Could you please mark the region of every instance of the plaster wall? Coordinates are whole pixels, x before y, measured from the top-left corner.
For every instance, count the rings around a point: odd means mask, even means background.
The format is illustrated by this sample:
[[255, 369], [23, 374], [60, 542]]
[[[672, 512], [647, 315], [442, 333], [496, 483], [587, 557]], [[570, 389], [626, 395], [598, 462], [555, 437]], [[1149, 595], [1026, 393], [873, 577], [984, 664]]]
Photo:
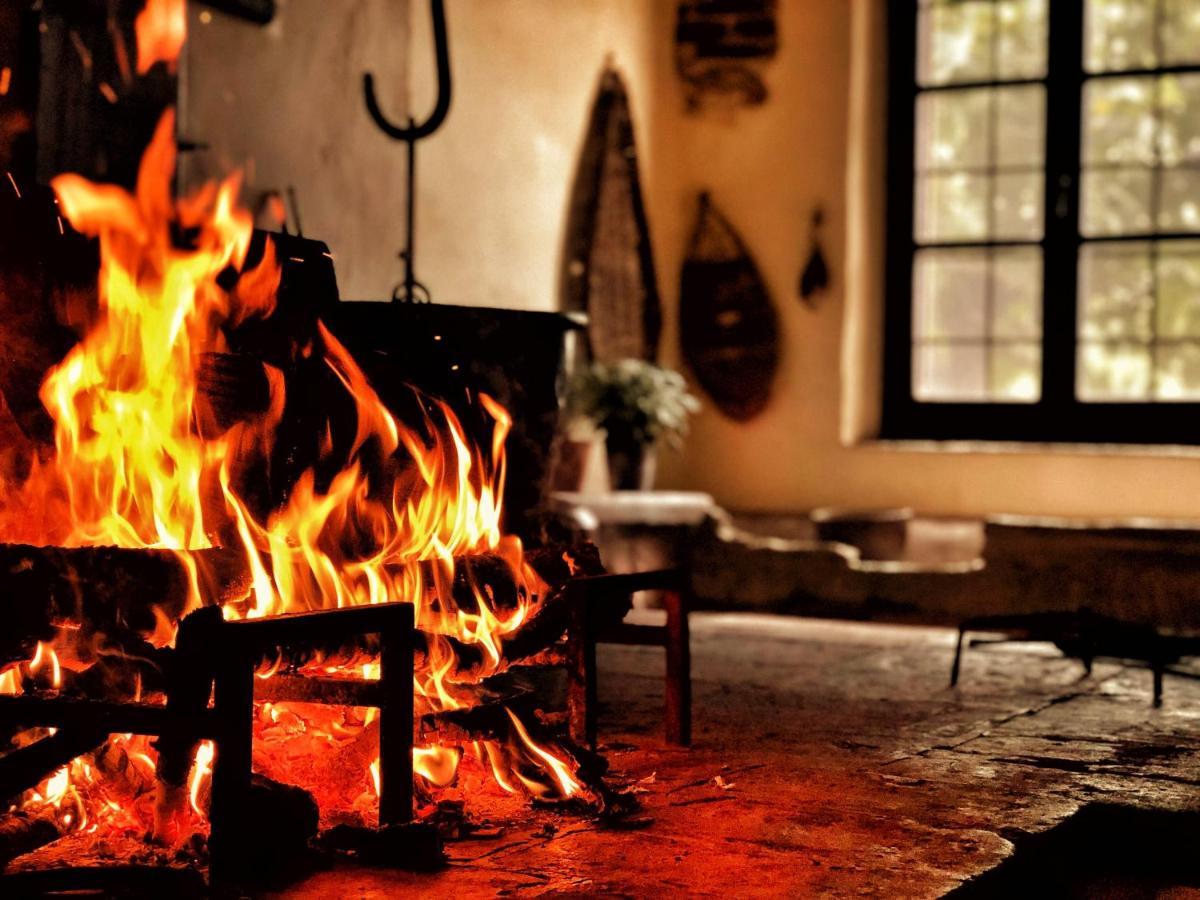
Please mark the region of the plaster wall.
[[388, 297], [404, 271], [395, 254], [403, 244], [405, 173], [403, 148], [380, 133], [367, 115], [362, 96], [362, 72], [373, 71], [381, 104], [398, 121], [406, 115], [408, 56], [408, 3], [382, 0], [279, 0], [275, 21], [263, 27], [189, 3], [189, 35], [181, 65], [179, 132], [185, 138], [208, 146], [180, 157], [183, 184], [192, 186], [242, 167], [245, 175], [244, 200], [252, 205], [264, 191], [295, 188], [305, 235], [328, 242], [335, 258], [341, 294], [345, 299], [380, 299]]
[[[646, 138], [655, 100], [655, 57], [669, 49], [660, 40], [658, 0], [449, 0], [446, 4], [454, 79], [454, 102], [444, 127], [419, 147], [418, 232], [419, 273], [440, 303], [551, 310], [559, 307], [559, 286], [569, 192], [601, 72], [609, 60], [620, 69], [628, 87], [644, 172], [653, 171], [654, 144]], [[412, 26], [411, 106], [418, 119], [433, 107], [435, 81], [427, 3], [411, 4]]]
[[[707, 186], [745, 237], [772, 292], [782, 323], [782, 362], [770, 407], [748, 425], [729, 421], [709, 405], [698, 419], [683, 454], [662, 459], [663, 486], [708, 490], [729, 508], [784, 511], [830, 504], [854, 507], [912, 506], [924, 512], [969, 515], [1003, 512], [1051, 515], [1196, 517], [1200, 509], [1200, 458], [1184, 450], [1043, 446], [904, 446], [874, 442], [879, 413], [882, 291], [886, 32], [884, 0], [779, 0], [780, 51], [767, 73], [771, 96], [764, 107], [721, 116], [684, 116], [678, 83], [665, 76], [660, 82], [651, 214], [656, 226], [656, 248], [668, 321], [665, 359], [677, 362], [678, 273], [692, 219], [695, 192]], [[810, 211], [819, 203], [827, 215], [825, 250], [833, 276], [832, 287], [814, 312], [801, 305], [795, 288], [807, 252]], [[658, 45], [670, 46], [670, 20], [659, 22]]]

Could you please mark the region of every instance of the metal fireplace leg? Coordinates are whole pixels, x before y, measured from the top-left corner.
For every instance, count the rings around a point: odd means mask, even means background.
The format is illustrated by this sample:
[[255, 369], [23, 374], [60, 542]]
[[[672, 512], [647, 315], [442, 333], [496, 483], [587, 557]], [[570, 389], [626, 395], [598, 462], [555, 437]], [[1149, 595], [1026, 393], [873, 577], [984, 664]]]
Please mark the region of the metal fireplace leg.
[[379, 827], [409, 823], [413, 815], [413, 645], [412, 641], [413, 609], [410, 605], [395, 609], [399, 625], [381, 632], [380, 676], [383, 705], [380, 710], [380, 788]]
[[666, 734], [668, 742], [687, 747], [691, 742], [691, 700], [690, 637], [688, 619], [688, 605], [685, 593], [680, 590], [667, 590], [663, 596], [663, 603], [667, 613], [665, 708]]
[[964, 645], [966, 630], [960, 627], [958, 634], [950, 678], [950, 687], [955, 687], [959, 681], [961, 661]]
[[252, 850], [246, 827], [252, 820], [252, 811], [247, 808], [252, 766], [254, 665], [248, 654], [227, 648], [228, 656], [218, 664], [214, 688], [214, 710], [218, 724], [212, 779], [210, 818], [210, 868], [212, 879], [219, 881], [232, 879], [247, 861], [247, 856]]
[[596, 747], [598, 734], [596, 638], [592, 625], [587, 593], [579, 592], [571, 598], [568, 649], [568, 676], [567, 696], [569, 733], [572, 740], [593, 749]]

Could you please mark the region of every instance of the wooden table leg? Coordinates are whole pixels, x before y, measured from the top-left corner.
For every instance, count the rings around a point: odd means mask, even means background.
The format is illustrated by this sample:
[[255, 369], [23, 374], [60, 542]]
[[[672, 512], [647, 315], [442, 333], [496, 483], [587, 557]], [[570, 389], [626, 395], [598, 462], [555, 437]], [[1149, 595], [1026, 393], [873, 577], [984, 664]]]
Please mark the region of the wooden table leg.
[[691, 742], [691, 700], [690, 637], [688, 621], [688, 605], [685, 594], [677, 590], [664, 592], [663, 601], [667, 613], [665, 709], [666, 735], [668, 742], [687, 747]]

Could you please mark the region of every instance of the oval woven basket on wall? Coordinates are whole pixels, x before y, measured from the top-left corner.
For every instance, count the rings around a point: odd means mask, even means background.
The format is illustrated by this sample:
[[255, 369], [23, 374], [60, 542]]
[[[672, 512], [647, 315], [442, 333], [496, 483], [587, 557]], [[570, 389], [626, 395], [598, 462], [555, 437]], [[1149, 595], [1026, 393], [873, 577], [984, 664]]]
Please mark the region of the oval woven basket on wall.
[[778, 364], [779, 348], [777, 315], [756, 264], [733, 227], [704, 193], [700, 197], [698, 218], [682, 268], [680, 296], [680, 327], [682, 352], [698, 383], [723, 413], [741, 422], [761, 413], [768, 401]]

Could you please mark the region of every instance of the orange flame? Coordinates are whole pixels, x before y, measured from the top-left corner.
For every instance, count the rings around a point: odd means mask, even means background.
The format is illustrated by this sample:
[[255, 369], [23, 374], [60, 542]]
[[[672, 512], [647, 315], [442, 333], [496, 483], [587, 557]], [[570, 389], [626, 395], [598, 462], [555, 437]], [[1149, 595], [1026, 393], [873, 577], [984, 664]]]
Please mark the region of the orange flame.
[[137, 72], [144, 75], [157, 62], [163, 62], [173, 68], [179, 56], [186, 38], [186, 11], [185, 0], [147, 0], [146, 5], [135, 20], [135, 31], [137, 42]]

